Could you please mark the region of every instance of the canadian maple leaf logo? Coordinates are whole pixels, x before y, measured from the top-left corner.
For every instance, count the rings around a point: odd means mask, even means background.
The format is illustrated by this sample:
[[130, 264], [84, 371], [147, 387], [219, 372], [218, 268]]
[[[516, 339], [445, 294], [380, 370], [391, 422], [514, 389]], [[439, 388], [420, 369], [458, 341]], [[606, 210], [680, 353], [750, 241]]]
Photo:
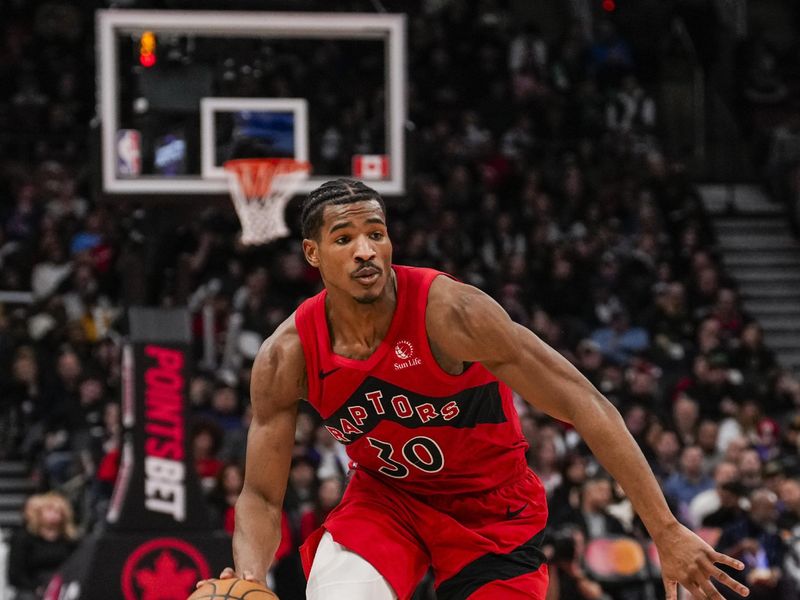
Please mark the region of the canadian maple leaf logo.
[[193, 591], [195, 582], [200, 579], [207, 579], [211, 577], [211, 570], [207, 561], [200, 550], [187, 541], [172, 537], [162, 537], [145, 541], [131, 552], [123, 566], [120, 583], [125, 600], [184, 600]]
[[170, 550], [162, 550], [154, 562], [154, 568], [141, 568], [134, 575], [136, 582], [142, 590], [141, 600], [184, 600], [191, 592], [195, 583], [198, 579], [198, 571], [192, 568], [181, 567]]

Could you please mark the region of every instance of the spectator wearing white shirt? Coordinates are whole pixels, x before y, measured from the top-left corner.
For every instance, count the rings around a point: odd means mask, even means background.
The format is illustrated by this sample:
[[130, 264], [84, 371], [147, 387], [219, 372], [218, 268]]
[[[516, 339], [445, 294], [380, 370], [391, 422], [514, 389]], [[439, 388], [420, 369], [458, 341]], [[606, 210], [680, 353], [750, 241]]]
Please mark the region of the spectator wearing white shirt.
[[52, 232], [45, 235], [39, 245], [44, 258], [41, 262], [36, 263], [31, 273], [31, 287], [34, 297], [38, 300], [46, 298], [55, 292], [58, 288], [72, 273], [73, 263], [68, 259], [64, 245]]

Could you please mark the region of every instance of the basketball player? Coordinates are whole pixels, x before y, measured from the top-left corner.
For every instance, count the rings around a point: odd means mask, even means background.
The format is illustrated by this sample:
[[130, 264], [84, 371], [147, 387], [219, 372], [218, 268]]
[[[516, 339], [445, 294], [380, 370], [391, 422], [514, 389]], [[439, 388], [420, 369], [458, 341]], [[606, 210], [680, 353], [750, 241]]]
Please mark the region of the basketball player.
[[309, 195], [302, 210], [303, 248], [307, 262], [319, 270], [326, 290], [305, 302], [263, 345], [253, 366], [251, 395], [254, 417], [249, 431], [245, 485], [237, 504], [233, 549], [237, 576], [263, 581], [279, 541], [282, 505], [294, 442], [296, 416], [300, 399], [305, 397], [320, 414], [329, 433], [346, 446], [355, 468], [342, 501], [301, 550], [308, 579], [308, 600], [373, 600], [408, 599], [429, 567], [433, 568], [438, 599], [544, 599], [547, 586], [547, 569], [540, 545], [547, 514], [543, 486], [525, 462], [526, 445], [512, 401], [512, 387], [533, 406], [565, 422], [572, 423], [606, 469], [621, 483], [658, 547], [668, 598], [674, 600], [678, 582], [699, 598], [723, 599], [710, 581], [712, 577], [743, 595], [748, 590], [715, 566], [716, 562], [741, 570], [741, 562], [716, 552], [671, 515], [655, 479], [617, 411], [573, 366], [524, 327], [512, 322], [502, 308], [484, 293], [434, 270], [394, 266], [382, 197], [359, 181], [342, 179], [327, 182]]

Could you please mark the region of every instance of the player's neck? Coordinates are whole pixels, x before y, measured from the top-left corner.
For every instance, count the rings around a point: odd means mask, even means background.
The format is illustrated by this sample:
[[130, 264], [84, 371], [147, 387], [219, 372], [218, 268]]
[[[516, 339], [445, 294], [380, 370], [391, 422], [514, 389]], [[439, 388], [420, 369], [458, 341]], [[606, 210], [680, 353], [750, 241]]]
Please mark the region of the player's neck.
[[359, 303], [349, 295], [336, 290], [328, 290], [326, 302], [326, 315], [332, 344], [335, 352], [347, 355], [364, 353], [369, 354], [377, 348], [387, 333], [392, 321], [397, 303], [396, 276], [392, 271], [382, 294], [374, 303]]

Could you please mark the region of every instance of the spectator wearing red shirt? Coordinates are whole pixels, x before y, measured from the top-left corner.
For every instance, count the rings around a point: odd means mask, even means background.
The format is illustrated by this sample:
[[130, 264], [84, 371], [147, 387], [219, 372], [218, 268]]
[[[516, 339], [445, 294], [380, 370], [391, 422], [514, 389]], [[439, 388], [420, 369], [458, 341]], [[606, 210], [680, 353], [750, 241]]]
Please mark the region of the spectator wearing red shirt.
[[217, 456], [222, 440], [223, 432], [214, 422], [207, 420], [198, 420], [192, 428], [191, 445], [197, 474], [204, 490], [209, 491], [214, 485], [215, 480], [224, 463]]

